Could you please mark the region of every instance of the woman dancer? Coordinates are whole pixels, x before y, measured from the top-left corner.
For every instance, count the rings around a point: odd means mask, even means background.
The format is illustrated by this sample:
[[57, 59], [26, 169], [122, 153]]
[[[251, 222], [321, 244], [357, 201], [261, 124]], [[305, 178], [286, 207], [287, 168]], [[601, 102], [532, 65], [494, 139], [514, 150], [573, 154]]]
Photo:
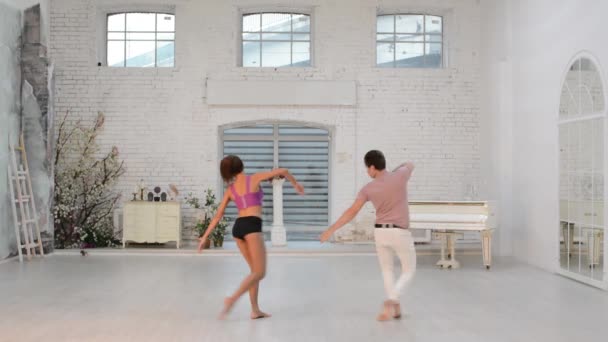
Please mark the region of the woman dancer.
[[248, 175], [244, 174], [244, 165], [239, 157], [231, 155], [224, 158], [220, 164], [220, 172], [224, 182], [228, 185], [221, 203], [204, 236], [200, 238], [198, 249], [200, 254], [204, 243], [223, 216], [227, 205], [232, 199], [238, 208], [238, 217], [234, 224], [232, 233], [241, 253], [249, 265], [251, 273], [243, 280], [239, 288], [229, 297], [224, 299], [224, 307], [220, 315], [220, 319], [224, 319], [235, 303], [245, 292], [249, 292], [252, 310], [250, 319], [256, 319], [270, 317], [270, 315], [260, 310], [258, 303], [259, 282], [264, 278], [266, 270], [266, 253], [262, 229], [262, 202], [263, 194], [260, 184], [263, 180], [268, 180], [278, 177], [284, 177], [288, 179], [300, 195], [304, 195], [304, 189], [286, 169], [282, 168]]

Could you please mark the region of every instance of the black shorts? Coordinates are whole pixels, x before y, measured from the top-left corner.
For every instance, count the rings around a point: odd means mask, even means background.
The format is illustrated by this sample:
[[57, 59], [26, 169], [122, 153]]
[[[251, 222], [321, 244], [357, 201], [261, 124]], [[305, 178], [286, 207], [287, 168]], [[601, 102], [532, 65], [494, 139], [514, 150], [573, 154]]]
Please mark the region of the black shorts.
[[252, 233], [262, 233], [262, 219], [256, 216], [247, 216], [245, 217], [241, 217], [237, 218], [233, 226], [232, 232], [233, 238], [244, 240], [245, 236]]

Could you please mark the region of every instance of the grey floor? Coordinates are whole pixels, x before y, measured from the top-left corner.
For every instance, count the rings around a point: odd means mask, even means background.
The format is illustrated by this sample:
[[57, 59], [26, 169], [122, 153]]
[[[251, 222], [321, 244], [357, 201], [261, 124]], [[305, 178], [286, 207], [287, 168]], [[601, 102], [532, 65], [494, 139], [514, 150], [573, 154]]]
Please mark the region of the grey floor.
[[246, 273], [245, 263], [235, 254], [198, 256], [185, 254], [172, 256], [105, 255], [93, 253], [88, 256], [55, 255], [22, 264], [12, 261], [0, 265], [0, 341], [288, 341], [552, 341], [605, 341], [608, 337], [608, 293], [507, 259], [498, 259], [490, 272], [479, 267], [479, 257], [462, 256], [463, 268], [458, 270], [440, 270], [433, 267], [436, 256], [421, 256], [417, 274], [403, 301], [405, 316], [401, 321], [378, 323], [374, 319], [383, 297], [382, 284], [376, 258], [370, 254], [300, 256], [274, 255], [269, 256], [269, 272], [261, 287], [261, 306], [275, 316], [266, 320], [252, 321], [248, 319], [248, 300], [243, 298], [227, 321], [215, 320], [224, 296], [231, 292]]

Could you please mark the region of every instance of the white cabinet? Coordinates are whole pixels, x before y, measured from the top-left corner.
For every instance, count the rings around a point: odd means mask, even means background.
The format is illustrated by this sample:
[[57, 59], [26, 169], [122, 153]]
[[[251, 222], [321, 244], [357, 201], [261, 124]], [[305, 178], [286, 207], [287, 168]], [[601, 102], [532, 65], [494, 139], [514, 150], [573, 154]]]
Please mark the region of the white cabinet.
[[123, 211], [123, 249], [127, 242], [152, 243], [161, 243], [175, 241], [179, 249], [181, 233], [181, 211], [179, 202], [155, 202], [136, 201], [125, 203]]

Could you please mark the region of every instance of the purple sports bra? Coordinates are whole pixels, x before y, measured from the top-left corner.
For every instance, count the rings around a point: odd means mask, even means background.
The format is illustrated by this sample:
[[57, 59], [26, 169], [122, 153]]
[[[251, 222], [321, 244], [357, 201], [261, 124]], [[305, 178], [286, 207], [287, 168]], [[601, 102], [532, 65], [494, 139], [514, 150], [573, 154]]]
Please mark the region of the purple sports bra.
[[256, 192], [250, 192], [250, 184], [251, 176], [246, 176], [246, 193], [242, 195], [238, 195], [233, 184], [229, 187], [232, 194], [235, 202], [238, 209], [241, 210], [251, 207], [256, 206], [261, 206], [264, 193], [261, 188]]

